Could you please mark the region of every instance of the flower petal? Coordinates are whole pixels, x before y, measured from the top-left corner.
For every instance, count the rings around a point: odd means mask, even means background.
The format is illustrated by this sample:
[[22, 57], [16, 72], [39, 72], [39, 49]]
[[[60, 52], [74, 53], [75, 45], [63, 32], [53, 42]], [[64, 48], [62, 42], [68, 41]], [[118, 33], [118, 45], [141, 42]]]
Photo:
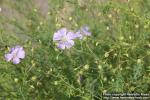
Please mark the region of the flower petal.
[[80, 31], [78, 31], [75, 33], [76, 37], [76, 38], [83, 39], [83, 36]]
[[68, 32], [67, 35], [67, 39], [73, 39], [77, 38], [76, 34], [72, 32]]
[[53, 40], [53, 41], [57, 41], [61, 40], [63, 36], [66, 36], [67, 30], [66, 28], [63, 28], [54, 33]]
[[16, 54], [18, 51], [19, 49], [20, 48], [16, 47], [11, 50], [11, 54]]
[[65, 36], [67, 32], [67, 29], [65, 28], [61, 28], [61, 29], [57, 31], [63, 36]]
[[64, 43], [60, 43], [56, 46], [61, 49], [65, 49], [65, 44]]
[[13, 55], [11, 54], [6, 54], [5, 57], [6, 61], [11, 61], [13, 57]]
[[12, 53], [15, 49], [15, 47], [14, 47], [10, 49], [10, 53]]
[[84, 34], [86, 36], [91, 36], [91, 32], [89, 31], [89, 27], [88, 26], [84, 26], [81, 28], [82, 34]]
[[25, 50], [24, 52], [23, 48], [21, 48], [18, 50], [17, 57], [22, 59], [25, 58]]
[[55, 41], [61, 40], [62, 35], [58, 32], [56, 32], [55, 34], [54, 32], [53, 41]]
[[67, 49], [68, 48], [69, 49], [70, 48], [74, 45], [74, 41], [73, 40], [69, 40], [64, 43]]
[[18, 57], [14, 57], [16, 58], [13, 58], [13, 64], [19, 64], [20, 63], [20, 59]]
[[83, 26], [82, 29], [88, 31], [89, 31], [89, 27], [87, 26]]
[[87, 36], [91, 36], [91, 32], [83, 30], [83, 34]]

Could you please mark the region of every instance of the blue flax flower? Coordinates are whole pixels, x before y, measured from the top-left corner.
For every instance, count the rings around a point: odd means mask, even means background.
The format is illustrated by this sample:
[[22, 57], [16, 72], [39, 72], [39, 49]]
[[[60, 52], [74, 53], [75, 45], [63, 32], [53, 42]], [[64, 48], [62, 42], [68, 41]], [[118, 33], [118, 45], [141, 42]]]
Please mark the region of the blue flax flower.
[[91, 36], [92, 33], [89, 31], [89, 27], [88, 26], [84, 26], [80, 28], [81, 29], [77, 31], [76, 34], [76, 38], [82, 39], [87, 36]]
[[65, 28], [61, 28], [61, 29], [54, 33], [53, 40], [55, 42], [56, 42], [58, 48], [63, 49], [67, 49], [71, 48], [74, 44], [74, 40], [72, 40], [76, 38], [76, 36], [73, 32], [69, 31]]
[[9, 61], [7, 62], [12, 61], [13, 63], [14, 64], [19, 64], [21, 60], [19, 59], [24, 59], [25, 57], [25, 52], [23, 48], [24, 47], [18, 46], [14, 46], [16, 47], [11, 48], [9, 52], [10, 53], [5, 54], [5, 57], [6, 61]]

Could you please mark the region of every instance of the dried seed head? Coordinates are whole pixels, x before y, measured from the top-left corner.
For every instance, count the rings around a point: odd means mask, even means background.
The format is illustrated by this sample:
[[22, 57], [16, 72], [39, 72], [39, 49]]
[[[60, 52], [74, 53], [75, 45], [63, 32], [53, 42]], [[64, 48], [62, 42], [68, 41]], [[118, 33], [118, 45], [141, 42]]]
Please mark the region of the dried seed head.
[[38, 12], [37, 11], [36, 7], [35, 9], [33, 9], [34, 12]]
[[107, 25], [106, 30], [110, 30], [109, 25], [108, 27]]
[[108, 17], [111, 18], [112, 18], [112, 14], [109, 14]]
[[103, 80], [106, 81], [107, 81], [107, 77], [104, 77]]
[[124, 40], [124, 37], [122, 36], [121, 35], [120, 40]]
[[37, 87], [38, 86], [42, 85], [42, 83], [38, 81], [37, 83]]
[[30, 88], [32, 89], [36, 88], [32, 85], [30, 85]]
[[70, 22], [73, 18], [71, 17], [69, 17]]
[[107, 51], [104, 56], [105, 56], [105, 58], [109, 57], [109, 53]]
[[16, 78], [13, 80], [17, 83], [18, 83], [18, 79]]
[[148, 25], [144, 25], [144, 28], [147, 29], [148, 27]]
[[54, 81], [54, 85], [58, 85], [58, 82], [56, 81]]
[[103, 94], [105, 94], [107, 91], [108, 90], [103, 90]]
[[138, 59], [137, 62], [139, 64], [141, 64], [142, 60], [140, 59]]
[[38, 78], [36, 76], [32, 76], [31, 80], [34, 81]]
[[135, 28], [137, 28], [138, 30], [139, 26], [138, 23], [137, 25], [136, 23]]
[[114, 82], [114, 79], [112, 79], [112, 82]]
[[130, 35], [129, 37], [130, 41], [132, 38]]
[[100, 69], [101, 71], [102, 67], [101, 65], [100, 65], [98, 65], [98, 69]]
[[96, 42], [96, 46], [100, 45], [99, 44], [99, 42]]
[[86, 70], [90, 69], [89, 68], [89, 65], [87, 63], [86, 66], [85, 64], [83, 68]]

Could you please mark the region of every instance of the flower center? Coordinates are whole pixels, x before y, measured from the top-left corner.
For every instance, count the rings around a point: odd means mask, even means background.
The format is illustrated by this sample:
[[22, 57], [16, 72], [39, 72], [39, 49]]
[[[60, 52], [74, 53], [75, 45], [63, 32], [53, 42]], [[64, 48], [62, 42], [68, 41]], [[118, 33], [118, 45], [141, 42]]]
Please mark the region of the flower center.
[[17, 51], [13, 53], [13, 58], [15, 58], [17, 56], [18, 50]]
[[64, 38], [63, 36], [61, 40], [65, 42], [66, 40], [67, 42], [67, 37], [64, 36]]

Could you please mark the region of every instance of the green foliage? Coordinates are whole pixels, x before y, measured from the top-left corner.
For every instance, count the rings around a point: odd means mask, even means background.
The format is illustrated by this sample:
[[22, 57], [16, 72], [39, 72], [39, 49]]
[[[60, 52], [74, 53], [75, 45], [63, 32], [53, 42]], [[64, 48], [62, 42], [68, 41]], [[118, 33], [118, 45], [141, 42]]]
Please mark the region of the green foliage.
[[[2, 12], [0, 12], [0, 85], [0, 99], [12, 100], [90, 100], [102, 100], [102, 93], [113, 93], [117, 92], [122, 93], [129, 92], [127, 93], [136, 92], [149, 93], [150, 87], [150, 18], [150, 1], [148, 0], [82, 0], [49, 0], [48, 3], [49, 7], [47, 12], [43, 14], [39, 7], [38, 9], [34, 0], [1, 0], [0, 5], [2, 5]], [[85, 39], [83, 41], [77, 40], [75, 46], [69, 50], [58, 50], [52, 40], [54, 32], [61, 27], [66, 27], [71, 30], [76, 30], [84, 25], [89, 25], [92, 36]], [[8, 52], [8, 48], [12, 47], [19, 44], [23, 46], [26, 52], [26, 57], [19, 65], [14, 65], [10, 62], [6, 62], [3, 55]]]

